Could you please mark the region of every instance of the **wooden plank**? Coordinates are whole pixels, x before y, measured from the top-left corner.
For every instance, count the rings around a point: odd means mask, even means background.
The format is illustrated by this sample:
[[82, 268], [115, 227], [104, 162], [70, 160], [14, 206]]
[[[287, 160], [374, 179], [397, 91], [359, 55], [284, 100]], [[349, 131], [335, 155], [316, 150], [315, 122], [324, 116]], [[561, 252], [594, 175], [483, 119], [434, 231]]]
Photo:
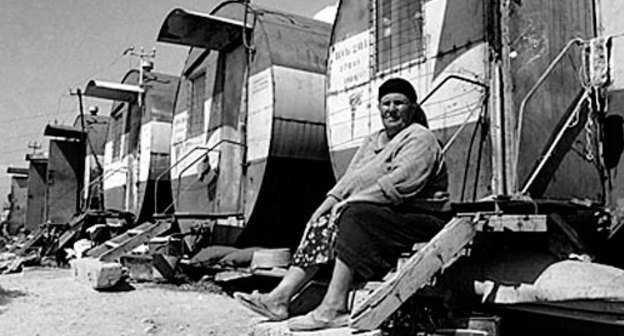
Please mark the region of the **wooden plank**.
[[67, 243], [79, 232], [80, 232], [85, 222], [85, 218], [88, 216], [86, 212], [75, 218], [69, 223], [69, 229], [63, 233], [59, 239], [58, 243], [57, 248], [58, 249], [64, 248]]
[[523, 214], [512, 214], [510, 215], [506, 214], [504, 215], [492, 215], [484, 216], [484, 219], [479, 221], [476, 227], [477, 231], [496, 232], [508, 231], [521, 232], [547, 232], [547, 215]]
[[118, 243], [110, 241], [107, 241], [103, 244], [107, 246], [107, 247], [114, 248], [119, 247], [120, 243]]
[[170, 223], [166, 221], [160, 221], [151, 225], [151, 227], [141, 232], [140, 234], [133, 236], [124, 242], [118, 245], [118, 246], [107, 251], [98, 258], [101, 260], [110, 262], [115, 260], [119, 258], [123, 254], [128, 252], [142, 244], [148, 242], [151, 238], [160, 234], [164, 232], [170, 228]]
[[135, 228], [136, 229], [131, 229], [126, 232], [131, 235], [136, 235], [142, 233], [142, 231]]
[[[130, 234], [127, 232], [114, 237], [106, 242], [99, 245], [93, 248], [87, 252], [87, 257], [96, 257], [94, 258], [100, 257], [104, 254], [108, 252], [111, 248], [110, 244], [107, 245], [107, 243], [113, 243], [119, 245], [123, 243], [136, 235]], [[152, 227], [155, 223], [146, 222], [132, 229], [133, 230], [142, 232], [147, 230]]]
[[[28, 262], [31, 262], [36, 260], [39, 259], [39, 253], [32, 253], [31, 255], [25, 256], [19, 256], [10, 263], [2, 273], [3, 274], [7, 274], [17, 272], [21, 270], [23, 265]], [[1, 269], [5, 267], [0, 266], [0, 270]]]
[[24, 255], [27, 251], [29, 249], [39, 241], [44, 235], [46, 231], [46, 230], [42, 225], [34, 234], [31, 238], [27, 240], [25, 244], [16, 251], [14, 252], [19, 255]]
[[457, 258], [455, 258], [474, 237], [476, 233], [475, 224], [470, 217], [455, 217], [423, 248], [411, 257], [393, 278], [385, 282], [362, 303], [355, 308], [351, 315], [351, 327], [360, 330], [373, 330], [379, 327], [383, 321], [387, 318], [418, 290], [429, 282], [437, 272], [450, 265]]

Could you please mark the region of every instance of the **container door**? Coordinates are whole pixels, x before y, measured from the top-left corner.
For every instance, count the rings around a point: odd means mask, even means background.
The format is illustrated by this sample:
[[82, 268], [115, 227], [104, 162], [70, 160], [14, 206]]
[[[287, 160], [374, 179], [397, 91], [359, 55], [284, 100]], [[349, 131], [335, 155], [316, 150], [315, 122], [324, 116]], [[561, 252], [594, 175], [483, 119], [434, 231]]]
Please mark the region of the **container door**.
[[13, 176], [11, 180], [10, 203], [10, 211], [6, 220], [8, 223], [8, 229], [10, 234], [15, 234], [18, 232], [19, 228], [25, 225], [28, 178], [27, 176]]
[[50, 140], [49, 157], [49, 162], [47, 174], [48, 193], [47, 202], [47, 219], [50, 223], [57, 224], [67, 223], [73, 215], [80, 211], [79, 206], [79, 197], [82, 186], [84, 166], [84, 145], [80, 142], [74, 142], [58, 140]]
[[241, 111], [247, 107], [242, 104], [244, 85], [246, 55], [244, 46], [240, 45], [231, 50], [220, 53], [214, 90], [208, 134], [207, 147], [214, 147], [219, 152], [209, 153], [211, 165], [218, 165], [218, 176], [214, 185], [208, 187], [214, 190], [208, 197], [214, 199], [214, 213], [228, 213], [241, 212], [241, 186], [242, 180], [243, 148], [239, 143], [243, 137], [240, 128], [240, 121]]
[[[514, 110], [517, 116], [520, 103], [551, 62], [571, 39], [576, 38], [588, 39], [594, 36], [594, 12], [592, 0], [551, 1], [528, 0], [510, 2], [511, 77], [512, 81]], [[524, 113], [520, 141], [518, 165], [518, 182], [520, 189], [533, 168], [540, 158], [544, 147], [555, 132], [558, 124], [581, 90], [579, 71], [581, 65], [580, 48], [574, 47], [557, 65], [526, 105], [526, 109]], [[597, 171], [582, 153], [585, 146], [583, 132], [578, 137], [580, 147], [567, 153], [543, 194], [545, 198], [567, 199], [573, 197], [595, 199], [601, 192], [601, 184]]]
[[31, 231], [35, 230], [45, 221], [46, 187], [48, 160], [32, 160], [30, 162], [28, 184], [28, 193], [26, 207], [26, 221], [25, 225], [26, 229]]

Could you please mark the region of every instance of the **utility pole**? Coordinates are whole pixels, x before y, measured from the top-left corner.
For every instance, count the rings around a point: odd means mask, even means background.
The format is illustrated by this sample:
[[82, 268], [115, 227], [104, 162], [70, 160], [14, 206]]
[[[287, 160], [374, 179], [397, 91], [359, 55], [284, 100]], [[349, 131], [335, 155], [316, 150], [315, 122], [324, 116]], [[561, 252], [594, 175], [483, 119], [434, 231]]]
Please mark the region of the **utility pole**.
[[[145, 71], [151, 71], [153, 68], [153, 61], [156, 56], [156, 49], [154, 48], [148, 53], [145, 52], [143, 47], [141, 47], [139, 52], [134, 51], [134, 47], [132, 45], [126, 50], [131, 56], [138, 57], [140, 62], [139, 67], [139, 82], [138, 84], [141, 89], [144, 89], [144, 81]], [[143, 97], [142, 93], [139, 93], [138, 98], [138, 106], [142, 108], [143, 102]]]
[[34, 157], [35, 154], [37, 154], [37, 150], [42, 149], [41, 144], [36, 141], [32, 141], [34, 142], [29, 142], [27, 146], [28, 148], [32, 149], [33, 152], [31, 153]]
[[70, 89], [70, 95], [74, 95], [78, 97], [79, 110], [81, 125], [81, 130], [83, 134], [82, 139], [80, 139], [84, 141], [86, 136], [86, 127], [84, 113], [83, 99], [82, 92], [80, 88], [79, 88], [74, 92], [73, 93]]

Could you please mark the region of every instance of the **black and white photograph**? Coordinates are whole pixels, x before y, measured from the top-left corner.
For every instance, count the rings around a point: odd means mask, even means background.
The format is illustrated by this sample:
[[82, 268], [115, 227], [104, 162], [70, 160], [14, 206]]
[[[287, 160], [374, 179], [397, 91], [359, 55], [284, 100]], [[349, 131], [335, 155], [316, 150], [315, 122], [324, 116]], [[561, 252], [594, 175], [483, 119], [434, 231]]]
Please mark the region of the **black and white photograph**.
[[618, 0], [57, 0], [1, 0], [0, 31], [0, 169], [0, 336], [611, 336], [624, 335], [624, 2]]

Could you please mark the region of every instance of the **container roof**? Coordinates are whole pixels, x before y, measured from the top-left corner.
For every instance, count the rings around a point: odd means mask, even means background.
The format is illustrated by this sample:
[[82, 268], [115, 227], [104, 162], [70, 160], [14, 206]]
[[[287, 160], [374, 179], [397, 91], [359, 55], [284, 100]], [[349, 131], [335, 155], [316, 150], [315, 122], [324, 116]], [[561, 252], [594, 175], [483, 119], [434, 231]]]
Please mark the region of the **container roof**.
[[[243, 22], [239, 21], [196, 12], [187, 11], [178, 8], [169, 13], [165, 20], [157, 37], [157, 41], [203, 48], [214, 50], [221, 50], [226, 47], [233, 41], [240, 40], [244, 26]], [[246, 29], [252, 28], [248, 23]]]
[[38, 162], [47, 162], [48, 159], [46, 155], [42, 153], [33, 153], [29, 154], [26, 154], [25, 159], [25, 160], [29, 161]]
[[118, 101], [131, 102], [136, 101], [139, 93], [143, 93], [145, 91], [138, 86], [126, 84], [108, 82], [95, 80], [88, 81], [84, 94], [90, 97], [106, 99]]
[[[267, 50], [257, 50], [258, 54], [263, 52], [267, 53], [271, 64], [280, 65], [293, 68], [321, 73], [325, 72], [326, 61], [331, 25], [324, 22], [301, 16], [269, 9], [254, 5], [250, 7], [249, 15], [253, 15], [246, 27], [254, 36], [252, 40], [258, 48], [263, 48]], [[186, 11], [182, 9], [175, 9], [168, 15], [163, 23], [157, 41], [185, 45], [193, 47], [186, 61], [185, 71], [203, 59], [210, 50], [221, 50], [233, 42], [242, 43], [243, 22], [241, 21], [245, 14], [243, 3], [226, 1], [214, 9], [211, 14], [206, 14]], [[258, 43], [259, 38], [267, 42], [263, 44]]]
[[80, 140], [84, 136], [84, 132], [79, 129], [72, 126], [66, 125], [48, 125], [45, 127], [44, 136], [61, 137]]
[[28, 168], [16, 167], [9, 167], [7, 168], [7, 172], [8, 174], [17, 175], [28, 175], [29, 170]]

